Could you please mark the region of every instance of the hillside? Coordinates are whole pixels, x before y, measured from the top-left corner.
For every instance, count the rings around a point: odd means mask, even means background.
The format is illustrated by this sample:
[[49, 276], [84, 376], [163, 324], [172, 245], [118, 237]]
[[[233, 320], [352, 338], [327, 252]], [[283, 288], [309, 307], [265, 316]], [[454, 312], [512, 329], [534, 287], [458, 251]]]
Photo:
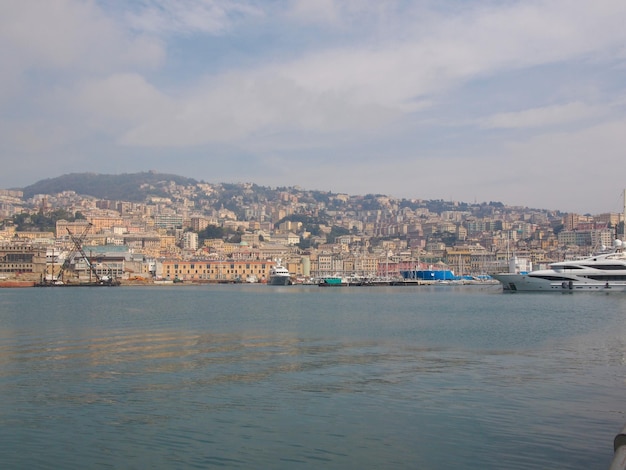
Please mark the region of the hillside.
[[193, 185], [198, 184], [196, 180], [175, 175], [150, 172], [142, 172], [129, 174], [111, 175], [91, 173], [76, 173], [64, 175], [58, 177], [42, 180], [23, 188], [24, 198], [29, 198], [36, 194], [53, 194], [65, 191], [74, 191], [78, 194], [113, 200], [122, 200], [134, 202], [143, 202], [148, 195], [161, 196], [166, 196], [167, 192], [162, 188], [171, 181], [181, 185]]
[[[189, 188], [204, 182], [177, 175], [149, 171], [129, 174], [112, 175], [91, 173], [74, 173], [39, 181], [22, 189], [26, 200], [37, 194], [56, 194], [72, 190], [79, 195], [114, 201], [144, 202], [151, 196], [172, 198], [172, 184]], [[185, 196], [197, 200], [198, 207], [226, 208], [245, 220], [244, 206], [280, 202], [285, 193], [297, 191], [299, 200], [306, 203], [317, 202], [322, 203], [327, 211], [368, 211], [389, 210], [391, 206], [387, 196], [379, 194], [369, 194], [362, 196], [350, 196], [349, 200], [336, 196], [332, 192], [286, 187], [269, 188], [250, 183], [221, 183], [213, 185], [215, 190], [208, 196], [199, 188], [194, 188]], [[426, 208], [432, 213], [440, 214], [445, 211], [467, 211], [478, 217], [487, 216], [495, 210], [504, 210], [504, 205], [499, 202], [475, 204], [438, 200], [414, 200], [400, 199], [393, 203], [398, 205], [397, 210], [406, 208], [412, 210]]]

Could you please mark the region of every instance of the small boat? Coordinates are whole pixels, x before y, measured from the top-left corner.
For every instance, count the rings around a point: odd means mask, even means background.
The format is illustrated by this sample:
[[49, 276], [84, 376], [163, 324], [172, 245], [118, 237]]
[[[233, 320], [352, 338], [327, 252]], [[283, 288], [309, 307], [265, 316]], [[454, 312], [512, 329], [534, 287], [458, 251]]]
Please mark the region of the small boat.
[[330, 286], [333, 287], [347, 286], [350, 285], [349, 280], [343, 277], [339, 276], [332, 276], [326, 277], [321, 279], [318, 285], [322, 287]]

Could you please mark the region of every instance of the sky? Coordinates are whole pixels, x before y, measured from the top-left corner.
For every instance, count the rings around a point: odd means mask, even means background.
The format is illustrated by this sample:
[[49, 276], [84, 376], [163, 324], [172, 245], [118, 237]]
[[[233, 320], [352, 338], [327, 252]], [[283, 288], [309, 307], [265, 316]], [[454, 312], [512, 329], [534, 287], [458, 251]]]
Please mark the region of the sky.
[[120, 174], [147, 171], [170, 173], [212, 183], [252, 182], [264, 186], [291, 186], [356, 195], [384, 194], [400, 198], [452, 200], [473, 203], [496, 201], [509, 205], [592, 214], [623, 211], [626, 175], [626, 2], [619, 0], [220, 0], [1, 0], [0, 13], [0, 188], [16, 188], [68, 173]]

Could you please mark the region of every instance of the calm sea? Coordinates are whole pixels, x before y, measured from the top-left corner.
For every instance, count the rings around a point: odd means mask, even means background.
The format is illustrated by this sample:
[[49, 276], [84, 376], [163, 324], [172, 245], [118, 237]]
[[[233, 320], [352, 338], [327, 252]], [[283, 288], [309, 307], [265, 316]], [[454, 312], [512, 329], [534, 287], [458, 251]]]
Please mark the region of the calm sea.
[[5, 469], [173, 469], [221, 467], [251, 469], [608, 469], [613, 455], [613, 438], [626, 423], [626, 294], [501, 294], [498, 289], [468, 288], [364, 287], [326, 288], [298, 286], [228, 285], [224, 286], [192, 286], [97, 288], [0, 289], [0, 468]]

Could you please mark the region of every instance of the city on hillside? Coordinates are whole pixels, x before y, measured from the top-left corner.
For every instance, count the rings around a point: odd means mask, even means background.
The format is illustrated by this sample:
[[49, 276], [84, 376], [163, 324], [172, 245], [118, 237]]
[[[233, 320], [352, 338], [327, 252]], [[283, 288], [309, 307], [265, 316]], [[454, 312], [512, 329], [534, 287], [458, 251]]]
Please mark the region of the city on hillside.
[[[201, 282], [266, 282], [277, 265], [285, 266], [293, 283], [308, 283], [335, 276], [368, 279], [400, 279], [403, 272], [418, 270], [442, 271], [470, 279], [483, 279], [490, 273], [505, 271], [512, 256], [528, 259], [534, 268], [588, 254], [610, 244], [623, 232], [623, 213], [581, 214], [509, 206], [496, 202], [474, 204], [436, 200], [402, 199], [373, 194], [361, 196], [301, 189], [297, 187], [268, 188], [250, 184], [216, 184], [163, 178], [157, 183], [136, 185], [143, 191], [114, 200], [110, 194], [89, 195], [70, 189], [51, 188], [49, 193], [35, 193], [30, 189], [0, 190], [0, 280], [30, 283], [112, 279], [122, 283]], [[121, 189], [116, 190], [120, 196], [127, 194]]]

